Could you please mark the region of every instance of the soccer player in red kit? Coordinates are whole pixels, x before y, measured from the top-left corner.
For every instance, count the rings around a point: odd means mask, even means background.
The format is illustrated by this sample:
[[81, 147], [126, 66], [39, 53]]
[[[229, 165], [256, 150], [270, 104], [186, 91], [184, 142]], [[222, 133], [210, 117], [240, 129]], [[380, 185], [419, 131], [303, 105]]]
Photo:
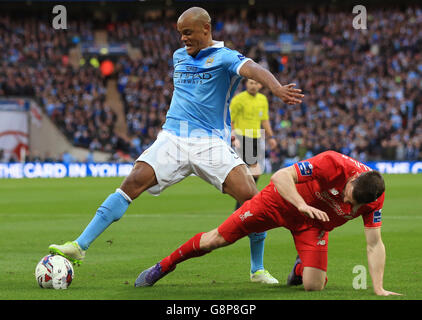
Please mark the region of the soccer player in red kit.
[[217, 228], [205, 233], [199, 233], [155, 265], [141, 272], [135, 282], [135, 287], [150, 286], [167, 274], [175, 269], [177, 264], [190, 258], [201, 256], [217, 248], [231, 244], [252, 232], [262, 232], [273, 228], [284, 227], [291, 231], [298, 254], [296, 261], [287, 281], [288, 285], [303, 284], [306, 291], [322, 290], [326, 285], [328, 235], [331, 230], [358, 216], [362, 217], [366, 236], [368, 265], [375, 293], [379, 295], [394, 295], [398, 294], [383, 289], [383, 277], [385, 261], [385, 248], [381, 238], [381, 211], [384, 200], [385, 185], [380, 173], [345, 155], [332, 151], [328, 151], [278, 171], [271, 177], [271, 182], [260, 192], [251, 199], [247, 201]]

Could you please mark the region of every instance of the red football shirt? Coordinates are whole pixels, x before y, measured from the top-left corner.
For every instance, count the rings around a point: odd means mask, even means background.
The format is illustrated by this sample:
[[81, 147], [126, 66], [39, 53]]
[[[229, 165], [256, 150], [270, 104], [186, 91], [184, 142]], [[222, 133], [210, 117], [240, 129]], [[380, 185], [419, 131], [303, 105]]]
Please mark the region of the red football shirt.
[[[359, 216], [362, 216], [365, 227], [370, 228], [381, 227], [381, 211], [384, 200], [384, 193], [375, 201], [361, 206], [354, 213], [351, 205], [343, 202], [343, 194], [345, 186], [348, 180], [357, 174], [371, 170], [369, 167], [345, 155], [332, 151], [327, 151], [306, 160], [294, 164], [298, 178], [298, 182], [296, 186], [299, 193], [304, 199], [307, 204], [326, 212], [330, 219], [329, 223], [305, 217], [303, 223], [312, 225], [319, 224], [322, 229], [329, 231]], [[279, 203], [282, 207], [286, 207], [286, 203]], [[280, 196], [279, 200], [286, 202]], [[295, 225], [299, 222], [295, 218]], [[296, 214], [304, 215], [298, 212]]]

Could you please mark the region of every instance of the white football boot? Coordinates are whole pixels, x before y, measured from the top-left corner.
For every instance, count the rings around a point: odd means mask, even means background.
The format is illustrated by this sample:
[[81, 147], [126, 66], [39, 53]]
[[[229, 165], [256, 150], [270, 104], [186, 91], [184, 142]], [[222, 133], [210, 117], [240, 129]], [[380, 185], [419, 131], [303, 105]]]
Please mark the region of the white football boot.
[[52, 254], [57, 254], [62, 256], [69, 260], [74, 264], [80, 265], [85, 257], [86, 252], [87, 251], [82, 249], [76, 241], [69, 241], [61, 245], [59, 245], [53, 244], [49, 246], [49, 252]]
[[253, 282], [269, 284], [277, 284], [280, 282], [270, 274], [267, 270], [263, 269], [262, 269], [250, 274], [250, 280]]

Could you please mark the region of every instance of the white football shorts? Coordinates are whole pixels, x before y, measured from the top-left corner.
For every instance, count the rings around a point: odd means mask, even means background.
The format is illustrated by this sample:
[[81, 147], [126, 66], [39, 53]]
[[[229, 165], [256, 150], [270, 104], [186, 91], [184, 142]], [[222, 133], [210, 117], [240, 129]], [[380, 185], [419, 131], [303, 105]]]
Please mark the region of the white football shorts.
[[158, 184], [146, 190], [153, 195], [157, 196], [166, 188], [182, 180], [188, 176], [194, 174], [213, 185], [223, 193], [223, 184], [227, 176], [232, 169], [237, 166], [245, 163], [227, 143], [218, 137], [181, 137], [174, 135], [164, 130], [159, 133], [155, 142], [138, 157], [137, 161], [142, 161], [148, 163], [153, 169], [157, 178]]

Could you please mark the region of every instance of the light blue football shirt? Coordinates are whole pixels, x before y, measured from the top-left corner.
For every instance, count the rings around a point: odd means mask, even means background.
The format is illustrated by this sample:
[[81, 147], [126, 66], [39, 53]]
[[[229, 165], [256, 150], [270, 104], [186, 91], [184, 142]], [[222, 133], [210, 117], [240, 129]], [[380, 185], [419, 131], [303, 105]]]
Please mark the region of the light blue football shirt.
[[223, 42], [214, 41], [214, 46], [203, 49], [194, 57], [190, 56], [184, 47], [175, 51], [173, 56], [174, 70], [173, 76], [174, 90], [170, 106], [163, 129], [169, 131], [177, 136], [188, 137], [217, 136], [230, 144], [231, 128], [231, 122], [229, 106], [232, 97], [240, 81], [239, 69], [246, 61], [251, 60], [238, 52], [225, 47]]

